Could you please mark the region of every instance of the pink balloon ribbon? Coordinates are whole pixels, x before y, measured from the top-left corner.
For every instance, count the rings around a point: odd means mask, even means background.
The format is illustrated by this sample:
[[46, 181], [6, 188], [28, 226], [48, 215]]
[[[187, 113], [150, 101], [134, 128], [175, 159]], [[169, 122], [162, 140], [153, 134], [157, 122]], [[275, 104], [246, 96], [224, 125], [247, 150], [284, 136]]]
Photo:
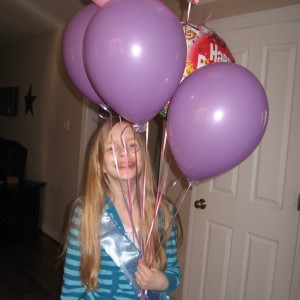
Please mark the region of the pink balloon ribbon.
[[213, 14], [213, 11], [211, 10], [208, 16], [201, 21], [198, 25], [204, 24], [210, 20]]
[[[146, 248], [148, 244], [152, 233], [155, 221], [157, 218], [158, 212], [162, 197], [164, 188], [165, 188], [167, 179], [168, 178], [168, 174], [170, 167], [170, 160], [168, 164], [168, 166], [164, 180], [162, 185], [161, 183], [162, 181], [161, 177], [162, 179], [163, 170], [161, 173], [160, 171], [158, 182], [157, 192], [155, 204], [155, 209], [153, 218], [148, 235], [146, 244]], [[163, 158], [165, 153], [165, 152], [167, 137], [167, 132], [165, 128], [164, 132], [164, 136], [163, 143], [161, 150], [161, 162]], [[162, 188], [159, 187], [162, 186]]]
[[150, 240], [153, 229], [155, 222], [155, 220], [157, 220], [158, 211], [160, 206], [163, 194], [163, 192], [162, 192], [164, 189], [165, 188], [168, 175], [168, 172], [170, 168], [170, 162], [169, 160], [167, 172], [163, 183], [161, 191], [159, 189], [159, 185], [161, 184], [158, 184], [158, 188], [156, 197], [155, 208], [154, 216], [152, 221], [151, 224], [147, 239], [145, 248], [148, 244]]
[[192, 4], [196, 4], [200, 3], [200, 0], [187, 0], [188, 4], [187, 20], [187, 24], [189, 21], [190, 13]]
[[193, 185], [192, 183], [189, 183], [189, 185], [185, 192], [179, 201], [179, 203], [176, 211], [173, 217], [172, 218], [170, 223], [167, 228], [165, 235], [164, 235], [159, 247], [152, 261], [154, 260], [154, 259], [158, 254], [158, 252], [166, 240], [168, 236], [168, 234], [167, 234], [169, 230], [173, 225], [179, 212], [186, 197], [188, 192]]
[[[144, 164], [144, 168], [143, 187], [141, 209], [141, 228], [144, 227], [145, 219], [145, 214], [146, 188], [146, 164]], [[146, 144], [145, 146], [146, 156], [148, 152], [149, 129], [149, 122], [147, 122], [146, 125]], [[141, 247], [142, 256], [144, 259], [145, 249], [144, 240], [143, 242], [142, 240], [142, 249]]]
[[[191, 10], [192, 4], [196, 4], [200, 3], [200, 0], [187, 0], [188, 4], [187, 18], [187, 22], [185, 23], [189, 23], [190, 14]], [[209, 21], [212, 16], [213, 12], [214, 11], [211, 11], [208, 16], [203, 19], [199, 24], [204, 24]]]
[[191, 5], [193, 5], [189, 2], [188, 6], [187, 17], [187, 24], [189, 21], [190, 13], [191, 9]]
[[[133, 236], [133, 240], [136, 239], [136, 240], [139, 244], [140, 249], [142, 249], [142, 242], [138, 237], [133, 219], [133, 202], [131, 198], [131, 190], [129, 178], [128, 173], [128, 169], [126, 169], [127, 173], [127, 181], [128, 195], [129, 209], [128, 211], [132, 227]], [[132, 126], [128, 125], [122, 130], [121, 136], [122, 142], [124, 148], [126, 164], [128, 163], [128, 158], [126, 145], [124, 137], [124, 133], [127, 128]], [[136, 166], [136, 187], [139, 195], [139, 175], [137, 171], [138, 171], [138, 166], [136, 152], [135, 150]], [[120, 127], [121, 125], [121, 117], [119, 117], [120, 119]], [[135, 132], [134, 133], [134, 137], [136, 137]], [[145, 195], [145, 192], [142, 194]], [[143, 254], [142, 252], [142, 256], [143, 258]]]

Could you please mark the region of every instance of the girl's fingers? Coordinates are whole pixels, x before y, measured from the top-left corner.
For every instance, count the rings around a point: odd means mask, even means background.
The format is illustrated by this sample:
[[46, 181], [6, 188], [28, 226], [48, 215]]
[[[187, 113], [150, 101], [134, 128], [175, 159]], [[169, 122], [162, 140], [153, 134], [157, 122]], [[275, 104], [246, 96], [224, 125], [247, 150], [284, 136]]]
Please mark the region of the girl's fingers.
[[141, 259], [138, 263], [137, 268], [137, 270], [141, 275], [143, 275], [141, 274], [146, 275], [149, 270], [149, 269], [144, 263]]

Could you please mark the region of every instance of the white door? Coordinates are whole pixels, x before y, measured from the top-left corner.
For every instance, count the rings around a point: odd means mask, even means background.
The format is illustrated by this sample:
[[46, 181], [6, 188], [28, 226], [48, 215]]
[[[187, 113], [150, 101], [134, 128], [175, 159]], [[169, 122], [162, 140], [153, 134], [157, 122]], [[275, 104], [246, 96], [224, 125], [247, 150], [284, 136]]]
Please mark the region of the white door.
[[[300, 270], [293, 270], [297, 238], [299, 214], [297, 210], [298, 195], [300, 191], [300, 37], [300, 6], [295, 6], [289, 16], [297, 14], [298, 21], [277, 22], [279, 16], [273, 15], [279, 11], [275, 10], [270, 14], [258, 14], [258, 22], [254, 13], [245, 18], [232, 18], [232, 28], [223, 26], [226, 22], [211, 22], [209, 26], [219, 34], [226, 41], [236, 58], [236, 62], [250, 69], [261, 81], [267, 92], [270, 108], [270, 117], [267, 131], [260, 145], [252, 155], [239, 166], [223, 175], [202, 183], [192, 191], [186, 265], [185, 266], [183, 300], [278, 300], [299, 299], [296, 295], [290, 298], [290, 294], [293, 272], [297, 275]], [[201, 198], [205, 199], [207, 203], [206, 209], [195, 209], [194, 202]], [[295, 285], [292, 290], [297, 290], [300, 282], [297, 277]]]

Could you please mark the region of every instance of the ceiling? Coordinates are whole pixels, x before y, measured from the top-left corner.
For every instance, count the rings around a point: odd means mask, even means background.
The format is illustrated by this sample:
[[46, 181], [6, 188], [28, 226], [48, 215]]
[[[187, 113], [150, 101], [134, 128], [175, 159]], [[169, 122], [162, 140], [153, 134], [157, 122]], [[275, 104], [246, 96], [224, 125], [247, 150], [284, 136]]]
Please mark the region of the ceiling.
[[25, 39], [64, 25], [73, 15], [85, 5], [91, 3], [91, 0], [0, 0], [0, 47]]
[[[15, 42], [20, 41], [64, 25], [70, 20], [72, 16], [84, 6], [92, 3], [92, 0], [0, 0], [0, 48]], [[193, 8], [194, 18], [197, 20], [201, 19], [201, 11], [207, 16], [209, 12], [213, 12], [213, 18], [227, 17], [248, 12], [273, 8], [288, 5], [299, 4], [300, 0], [253, 0], [249, 1], [233, 0], [200, 0], [199, 5]], [[187, 0], [163, 0], [174, 12], [180, 15], [180, 11], [187, 10]]]

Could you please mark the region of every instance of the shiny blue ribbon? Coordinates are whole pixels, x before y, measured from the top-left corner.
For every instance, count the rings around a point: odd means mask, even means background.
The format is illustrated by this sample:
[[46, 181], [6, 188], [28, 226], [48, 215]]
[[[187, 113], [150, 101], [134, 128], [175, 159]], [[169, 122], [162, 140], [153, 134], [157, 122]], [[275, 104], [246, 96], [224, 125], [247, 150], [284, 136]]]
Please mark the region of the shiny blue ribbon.
[[135, 274], [137, 267], [138, 262], [141, 257], [140, 249], [138, 249], [124, 232], [107, 212], [103, 212], [101, 219], [101, 230], [100, 241], [101, 245], [107, 253], [121, 270], [129, 282], [133, 289], [140, 298], [142, 300], [175, 300], [174, 298], [164, 293], [157, 293], [153, 291], [142, 291], [136, 281]]

